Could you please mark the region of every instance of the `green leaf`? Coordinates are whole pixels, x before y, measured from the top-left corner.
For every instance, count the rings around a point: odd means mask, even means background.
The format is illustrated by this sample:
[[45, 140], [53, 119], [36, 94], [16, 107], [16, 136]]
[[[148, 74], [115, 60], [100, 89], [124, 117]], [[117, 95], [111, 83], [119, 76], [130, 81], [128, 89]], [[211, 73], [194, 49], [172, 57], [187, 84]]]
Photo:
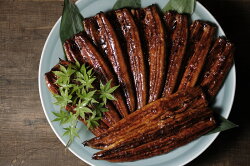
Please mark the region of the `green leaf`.
[[58, 77], [65, 77], [65, 73], [64, 73], [60, 71], [53, 71], [54, 74]]
[[61, 110], [59, 111], [61, 112], [56, 113], [58, 112], [51, 112], [58, 118], [56, 118], [51, 122], [59, 121], [61, 125], [69, 122], [70, 116], [68, 112]]
[[79, 61], [75, 59], [75, 63], [76, 69], [79, 69], [81, 65], [80, 65]]
[[120, 85], [116, 86], [115, 86], [107, 90], [108, 93], [113, 93], [119, 86]]
[[83, 31], [83, 26], [82, 21], [83, 23], [83, 17], [80, 12], [76, 5], [69, 0], [64, 0], [64, 5], [61, 22], [60, 27], [60, 34], [61, 42], [64, 43], [65, 41], [66, 40], [70, 38], [75, 34], [79, 33], [79, 32]]
[[85, 114], [88, 113], [92, 113], [92, 110], [87, 107], [78, 107], [74, 110], [78, 111], [76, 113], [77, 116], [79, 116], [85, 120], [85, 116], [86, 118]]
[[77, 128], [74, 126], [70, 126], [66, 128], [64, 128], [65, 132], [64, 132], [63, 136], [69, 136], [70, 140], [71, 143], [73, 141], [75, 137], [79, 137], [78, 132], [78, 128]]
[[126, 7], [139, 8], [141, 7], [141, 0], [117, 0], [113, 7], [113, 10], [116, 10], [117, 9]]
[[107, 100], [116, 100], [116, 98], [110, 93], [112, 93], [120, 86], [116, 86], [111, 88], [111, 82], [112, 80], [109, 81], [105, 84], [107, 85], [103, 85], [101, 81], [100, 84], [100, 100], [101, 98], [103, 102], [106, 106]]
[[216, 113], [215, 115], [215, 119], [218, 125], [216, 128], [206, 134], [211, 134], [227, 130], [237, 127], [239, 126], [226, 119], [219, 114]]
[[192, 14], [194, 11], [196, 0], [169, 0], [169, 1], [166, 5], [162, 10], [164, 12], [171, 11], [169, 10], [177, 11], [179, 13], [185, 13]]
[[72, 101], [70, 99], [66, 98], [64, 98], [64, 96], [54, 94], [54, 98], [56, 99], [56, 102], [53, 104], [58, 105], [62, 108], [64, 108], [68, 103], [68, 102]]
[[98, 120], [102, 118], [100, 117], [94, 117], [96, 118], [91, 118], [85, 121], [87, 122], [87, 126], [88, 128], [92, 128], [98, 126], [99, 125]]
[[60, 66], [60, 71], [62, 71], [65, 75], [67, 73], [67, 69], [62, 65], [58, 65]]

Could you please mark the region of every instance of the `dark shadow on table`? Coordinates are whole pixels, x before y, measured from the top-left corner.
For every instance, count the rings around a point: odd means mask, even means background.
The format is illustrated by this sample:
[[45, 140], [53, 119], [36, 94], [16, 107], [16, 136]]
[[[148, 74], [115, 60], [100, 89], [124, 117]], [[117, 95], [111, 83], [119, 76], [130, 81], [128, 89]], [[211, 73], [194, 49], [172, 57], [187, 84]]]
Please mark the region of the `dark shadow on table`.
[[235, 57], [237, 82], [236, 90], [236, 94], [232, 110], [229, 119], [240, 126], [240, 127], [221, 133], [211, 146], [201, 155], [189, 164], [187, 164], [191, 166], [208, 165], [250, 165], [250, 115], [250, 109], [246, 102], [250, 102], [250, 97], [245, 95], [250, 93], [250, 85], [247, 80], [250, 75], [250, 14], [250, 1], [242, 1], [232, 0], [228, 1], [222, 0], [200, 0], [201, 3], [213, 14], [220, 24], [225, 32], [227, 36], [231, 41], [235, 43], [236, 47], [236, 53]]

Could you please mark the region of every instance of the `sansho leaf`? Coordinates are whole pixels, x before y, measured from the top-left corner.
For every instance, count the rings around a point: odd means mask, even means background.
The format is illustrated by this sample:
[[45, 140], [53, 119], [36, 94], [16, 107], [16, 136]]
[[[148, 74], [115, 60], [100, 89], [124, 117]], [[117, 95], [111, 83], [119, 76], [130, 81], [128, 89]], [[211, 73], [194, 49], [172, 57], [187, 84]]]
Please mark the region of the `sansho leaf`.
[[215, 119], [217, 123], [218, 124], [216, 128], [211, 131], [207, 133], [208, 134], [206, 135], [211, 134], [227, 130], [237, 127], [239, 126], [221, 116], [220, 114], [215, 113]]
[[70, 116], [68, 112], [61, 110], [59, 111], [61, 112], [52, 112], [57, 118], [54, 119], [53, 122], [56, 121], [60, 121], [60, 124], [64, 124], [69, 122], [69, 120]]
[[113, 7], [113, 11], [114, 10], [121, 8], [127, 7], [140, 8], [141, 6], [141, 0], [117, 0]]
[[194, 10], [196, 2], [196, 0], [169, 0], [169, 1], [162, 10], [164, 12], [166, 12], [172, 10], [177, 11], [179, 13], [185, 13], [192, 14]]
[[83, 27], [82, 20], [83, 22], [83, 17], [80, 12], [76, 5], [69, 0], [64, 0], [64, 5], [61, 22], [60, 27], [60, 34], [61, 42], [64, 43], [65, 41], [66, 40], [70, 38], [75, 34], [79, 33], [79, 32], [83, 31]]

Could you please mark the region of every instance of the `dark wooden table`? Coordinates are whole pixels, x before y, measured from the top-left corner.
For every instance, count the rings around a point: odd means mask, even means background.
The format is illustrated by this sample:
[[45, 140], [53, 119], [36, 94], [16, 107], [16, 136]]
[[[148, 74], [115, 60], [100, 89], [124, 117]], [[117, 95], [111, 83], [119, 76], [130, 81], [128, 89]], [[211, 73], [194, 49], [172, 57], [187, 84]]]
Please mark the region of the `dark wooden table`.
[[[70, 166], [85, 166], [87, 165], [70, 152], [64, 150], [64, 147], [55, 135], [46, 120], [41, 105], [38, 92], [38, 81], [37, 83], [39, 61], [42, 49], [47, 36], [55, 22], [61, 15], [63, 0], [0, 0], [0, 107], [0, 166], [55, 166], [59, 165]], [[243, 166], [250, 165], [250, 111], [248, 106], [249, 98], [246, 94], [250, 94], [250, 86], [248, 80], [250, 69], [250, 39], [250, 0], [201, 0], [201, 3], [210, 10], [212, 14], [216, 17], [224, 29], [229, 39], [235, 42], [237, 49], [235, 58], [237, 70], [237, 90], [234, 105], [229, 119], [241, 126], [238, 128], [222, 133], [210, 147], [205, 152], [188, 165], [239, 166]]]

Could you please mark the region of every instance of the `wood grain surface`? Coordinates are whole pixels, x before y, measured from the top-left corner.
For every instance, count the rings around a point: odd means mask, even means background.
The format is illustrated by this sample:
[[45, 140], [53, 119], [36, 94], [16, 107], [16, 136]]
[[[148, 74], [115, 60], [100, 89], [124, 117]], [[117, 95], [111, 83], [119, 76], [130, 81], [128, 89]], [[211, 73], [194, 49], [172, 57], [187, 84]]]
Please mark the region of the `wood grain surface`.
[[[0, 0], [0, 107], [0, 166], [85, 166], [87, 165], [67, 150], [66, 152], [64, 147], [55, 135], [47, 122], [42, 109], [39, 97], [38, 86], [38, 71], [40, 55], [45, 41], [52, 27], [60, 16], [62, 10], [63, 0]], [[234, 105], [229, 119], [240, 125], [240, 127], [229, 131], [223, 132], [205, 152], [188, 165], [196, 166], [241, 166], [250, 165], [250, 112], [248, 102], [250, 97], [245, 95], [250, 93], [250, 86], [248, 80], [250, 69], [250, 57], [249, 53], [250, 45], [250, 0], [201, 0], [200, 2], [211, 11], [211, 12], [218, 20], [228, 36], [236, 45], [237, 49], [235, 58], [237, 71], [237, 90]]]

